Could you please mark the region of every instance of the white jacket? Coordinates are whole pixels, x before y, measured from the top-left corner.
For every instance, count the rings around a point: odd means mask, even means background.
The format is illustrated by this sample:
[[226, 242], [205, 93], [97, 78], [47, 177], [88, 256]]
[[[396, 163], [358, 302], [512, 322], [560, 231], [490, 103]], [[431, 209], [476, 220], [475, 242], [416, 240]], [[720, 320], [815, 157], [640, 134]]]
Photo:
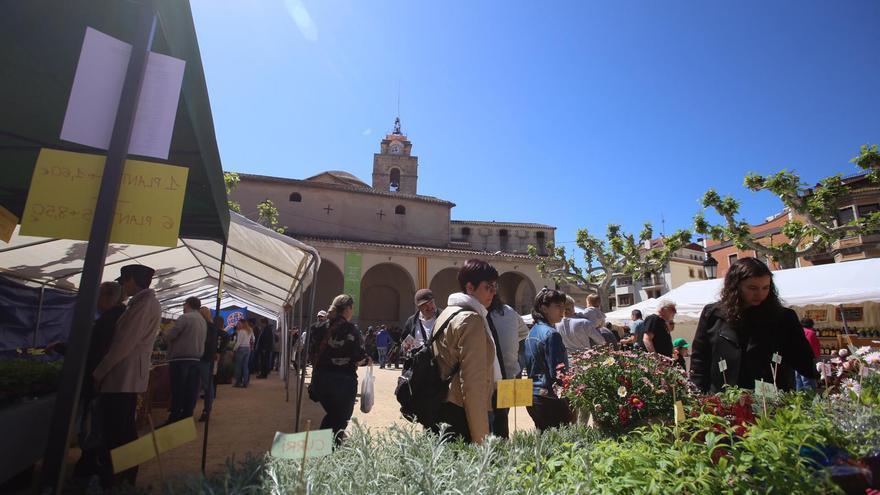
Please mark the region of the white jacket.
[[489, 314], [498, 334], [499, 345], [504, 363], [504, 376], [508, 378], [513, 378], [519, 375], [521, 371], [519, 360], [519, 342], [523, 340], [528, 336], [529, 330], [522, 318], [514, 309], [507, 305], [503, 305], [503, 314], [495, 310]]

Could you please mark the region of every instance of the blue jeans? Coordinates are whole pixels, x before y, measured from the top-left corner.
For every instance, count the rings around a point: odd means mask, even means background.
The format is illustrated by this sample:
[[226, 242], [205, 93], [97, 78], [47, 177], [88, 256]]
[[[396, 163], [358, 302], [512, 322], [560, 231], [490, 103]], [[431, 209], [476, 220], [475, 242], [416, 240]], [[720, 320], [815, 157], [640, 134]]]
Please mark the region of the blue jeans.
[[387, 358], [388, 348], [386, 347], [377, 347], [378, 357], [380, 367], [384, 367], [386, 363]]
[[795, 373], [795, 387], [797, 391], [806, 390], [816, 390], [816, 380], [811, 378], [806, 377], [796, 372]]
[[339, 432], [344, 431], [353, 413], [357, 390], [357, 375], [350, 371], [321, 368], [313, 373], [312, 383], [317, 391], [319, 402], [326, 413], [321, 423], [320, 429], [331, 428], [338, 444], [341, 440]]
[[200, 361], [199, 365], [200, 367], [200, 381], [204, 396], [204, 404], [203, 411], [207, 413], [211, 411], [214, 398], [213, 375], [213, 362]]
[[252, 350], [248, 347], [239, 347], [235, 352], [235, 385], [242, 386], [247, 386], [249, 382], [249, 358]]
[[197, 360], [182, 360], [180, 361], [171, 361], [169, 365], [171, 392], [171, 404], [170, 413], [168, 421], [170, 423], [193, 416], [193, 413], [198, 396], [199, 380], [199, 366], [200, 362]]

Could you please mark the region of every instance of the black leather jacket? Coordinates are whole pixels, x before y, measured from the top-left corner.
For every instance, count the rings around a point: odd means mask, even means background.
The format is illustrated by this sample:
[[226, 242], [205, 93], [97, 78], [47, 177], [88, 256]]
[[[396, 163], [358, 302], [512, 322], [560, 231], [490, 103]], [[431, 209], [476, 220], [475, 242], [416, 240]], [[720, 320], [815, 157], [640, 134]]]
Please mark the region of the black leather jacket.
[[722, 358], [727, 362], [726, 383], [753, 390], [756, 378], [773, 383], [771, 363], [772, 355], [777, 352], [783, 359], [777, 373], [776, 382], [780, 390], [791, 390], [794, 384], [793, 370], [807, 377], [817, 378], [817, 374], [812, 351], [795, 312], [787, 308], [767, 308], [759, 307], [748, 310], [740, 324], [735, 328], [729, 323], [717, 302], [706, 306], [702, 312], [691, 349], [691, 380], [704, 392], [714, 393], [721, 390], [726, 379], [717, 365]]

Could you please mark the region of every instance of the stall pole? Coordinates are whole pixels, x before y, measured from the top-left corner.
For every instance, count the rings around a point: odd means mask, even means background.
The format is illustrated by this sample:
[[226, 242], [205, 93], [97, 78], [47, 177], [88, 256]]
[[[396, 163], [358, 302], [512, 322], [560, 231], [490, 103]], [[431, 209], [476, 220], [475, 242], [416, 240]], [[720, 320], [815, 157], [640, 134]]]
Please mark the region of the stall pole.
[[[222, 249], [220, 269], [219, 273], [217, 293], [215, 309], [215, 315], [220, 315], [224, 274], [228, 240], [223, 243]], [[206, 457], [208, 441], [210, 418], [212, 414], [207, 414], [205, 421], [201, 459], [201, 471], [203, 476], [205, 475]], [[214, 398], [216, 401], [216, 396]]]
[[38, 310], [35, 323], [33, 336], [32, 343], [32, 347], [35, 348], [37, 347], [37, 341], [38, 333], [41, 322], [41, 317], [44, 299], [45, 285], [44, 283], [40, 288], [40, 292], [38, 302]]
[[306, 371], [308, 364], [308, 351], [312, 334], [312, 319], [315, 313], [314, 309], [316, 289], [318, 281], [317, 277], [318, 263], [314, 263], [312, 268], [313, 272], [310, 298], [309, 315], [306, 320], [308, 325], [309, 330], [306, 334], [306, 338], [303, 344], [303, 354], [301, 358], [301, 370], [300, 381], [297, 393], [296, 415], [295, 432], [299, 432], [302, 406], [303, 393], [305, 386]]
[[115, 121], [97, 200], [81, 277], [81, 281], [73, 316], [68, 347], [60, 379], [51, 421], [48, 426], [49, 432], [41, 475], [41, 492], [60, 494], [63, 490], [67, 454], [79, 403], [82, 382], [90, 341], [99, 288], [103, 275], [103, 270], [124, 167], [124, 161], [128, 153], [137, 102], [141, 92], [146, 66], [147, 57], [151, 47], [157, 23], [157, 18], [151, 2], [139, 3], [132, 2], [131, 7], [137, 10], [136, 17], [138, 22]]

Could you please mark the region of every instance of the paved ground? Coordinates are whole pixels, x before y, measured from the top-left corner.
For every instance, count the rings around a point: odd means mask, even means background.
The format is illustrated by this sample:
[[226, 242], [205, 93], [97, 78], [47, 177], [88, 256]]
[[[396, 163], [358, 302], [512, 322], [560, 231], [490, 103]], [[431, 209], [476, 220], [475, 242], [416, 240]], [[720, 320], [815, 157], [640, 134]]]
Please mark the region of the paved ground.
[[[279, 378], [276, 372], [265, 380], [252, 379], [248, 389], [233, 388], [229, 385], [220, 385], [209, 428], [209, 443], [207, 451], [206, 471], [210, 473], [224, 471], [227, 457], [243, 458], [246, 453], [262, 454], [268, 450], [276, 431], [294, 432], [296, 384], [291, 382], [289, 392], [290, 401], [285, 401], [284, 383]], [[362, 413], [356, 403], [354, 417], [370, 428], [386, 428], [393, 424], [407, 422], [400, 416], [397, 402], [392, 394], [400, 371], [375, 367], [374, 372], [376, 376], [375, 386], [376, 400], [373, 408], [369, 414]], [[198, 440], [163, 455], [163, 469], [166, 477], [199, 472], [205, 423], [197, 423]], [[145, 487], [154, 485], [160, 480], [158, 464], [154, 459], [142, 465], [139, 473], [138, 484]], [[323, 416], [323, 409], [317, 404], [304, 397], [302, 421], [311, 420], [311, 429], [317, 429]], [[517, 410], [517, 428], [521, 430], [535, 428], [524, 407]], [[164, 418], [164, 411], [153, 411], [160, 422]], [[362, 377], [367, 368], [360, 368], [359, 372]], [[201, 403], [195, 413], [201, 413]], [[513, 431], [513, 411], [510, 418]]]

